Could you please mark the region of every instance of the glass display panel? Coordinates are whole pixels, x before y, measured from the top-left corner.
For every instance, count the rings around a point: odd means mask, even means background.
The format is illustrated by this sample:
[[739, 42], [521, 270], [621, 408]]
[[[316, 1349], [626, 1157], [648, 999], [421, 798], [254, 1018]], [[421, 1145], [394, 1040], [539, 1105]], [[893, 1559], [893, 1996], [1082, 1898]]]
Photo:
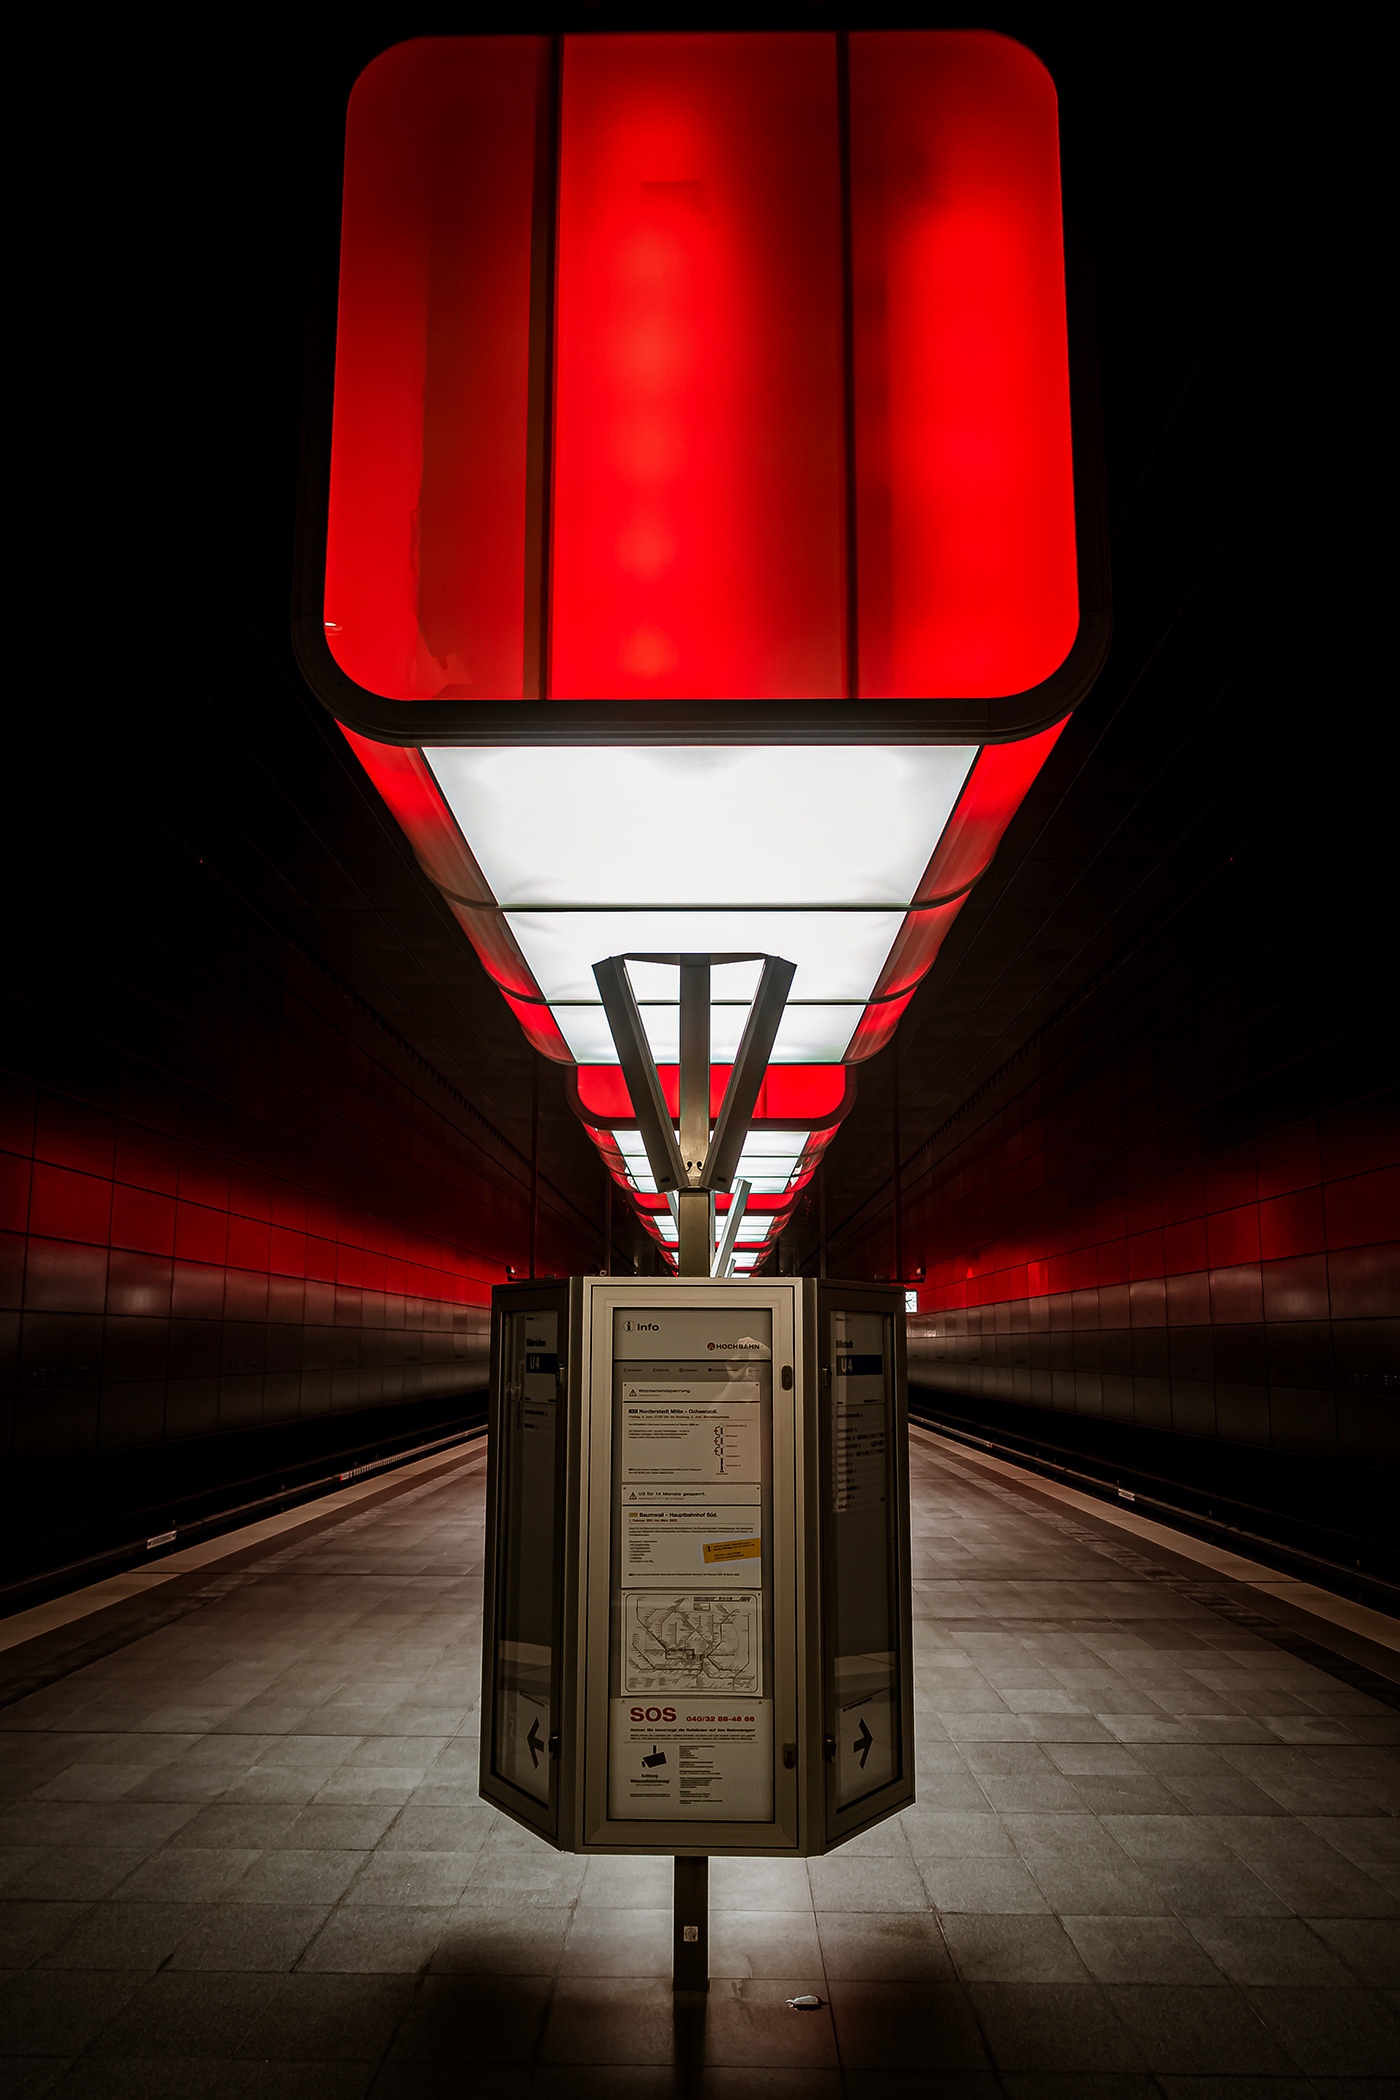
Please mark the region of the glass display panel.
[[553, 1310], [508, 1311], [503, 1320], [500, 1507], [497, 1529], [500, 1540], [494, 1692], [493, 1773], [545, 1805], [549, 1802], [551, 1766], [549, 1742], [555, 1727], [555, 1605], [559, 1515], [556, 1476], [560, 1450], [559, 1313]]
[[827, 1533], [828, 1605], [832, 1660], [835, 1808], [845, 1808], [901, 1776], [901, 1758], [895, 1454], [893, 1322], [885, 1313], [836, 1310], [830, 1316], [831, 1359]]
[[772, 1313], [767, 1308], [662, 1307], [617, 1309], [613, 1329], [613, 1510], [611, 1552], [609, 1813], [613, 1818], [762, 1823], [773, 1820]]

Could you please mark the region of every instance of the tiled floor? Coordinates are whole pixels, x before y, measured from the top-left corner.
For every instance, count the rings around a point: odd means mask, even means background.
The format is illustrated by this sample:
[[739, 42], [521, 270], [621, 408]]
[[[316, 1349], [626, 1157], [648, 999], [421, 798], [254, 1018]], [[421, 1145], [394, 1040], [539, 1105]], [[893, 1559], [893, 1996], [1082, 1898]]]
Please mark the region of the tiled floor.
[[[1154, 2095], [1247, 2099], [1400, 2091], [1400, 1690], [1314, 1645], [1261, 1616], [1257, 1594], [921, 1439], [913, 1453], [919, 1802], [906, 1816], [813, 1863], [714, 1863], [712, 1986], [702, 2021], [676, 2020], [671, 1991], [668, 1864], [558, 1856], [478, 1802], [475, 1790], [482, 1507], [480, 1459], [244, 1553], [2, 1656], [11, 1702], [0, 1714], [0, 2032], [7, 2095], [186, 2096], [647, 2096], [885, 2100]], [[784, 2002], [807, 1990], [824, 2002], [806, 2014]]]

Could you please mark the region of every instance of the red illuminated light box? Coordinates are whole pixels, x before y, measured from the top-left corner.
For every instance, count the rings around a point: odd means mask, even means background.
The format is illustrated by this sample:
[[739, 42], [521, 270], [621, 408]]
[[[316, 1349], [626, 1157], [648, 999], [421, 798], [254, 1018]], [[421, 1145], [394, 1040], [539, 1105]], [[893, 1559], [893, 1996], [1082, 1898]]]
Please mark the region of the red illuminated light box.
[[[589, 970], [604, 952], [782, 952], [801, 960], [755, 1120], [785, 1163], [750, 1204], [777, 1226], [819, 1161], [853, 1095], [853, 1067], [883, 1048], [1109, 646], [1109, 606], [1096, 399], [1063, 215], [1056, 90], [1031, 51], [991, 32], [428, 37], [387, 50], [362, 73], [349, 102], [340, 236], [304, 459], [293, 627], [299, 659], [536, 1050], [570, 1068], [574, 1108], [654, 1233], [667, 1224], [626, 1137], [636, 1120], [604, 1036]], [[647, 1021], [665, 1087], [676, 1078], [654, 987]], [[769, 773], [763, 746], [807, 751]], [[879, 751], [883, 802], [861, 787]]]
[[1060, 721], [1097, 675], [1108, 641], [1108, 605], [1093, 411], [1067, 310], [1056, 94], [1047, 71], [1026, 48], [994, 33], [937, 32], [426, 38], [389, 49], [363, 73], [349, 102], [337, 313], [326, 337], [324, 401], [304, 493], [295, 632], [302, 668], [339, 720], [376, 740], [418, 744], [603, 740], [1001, 741]]

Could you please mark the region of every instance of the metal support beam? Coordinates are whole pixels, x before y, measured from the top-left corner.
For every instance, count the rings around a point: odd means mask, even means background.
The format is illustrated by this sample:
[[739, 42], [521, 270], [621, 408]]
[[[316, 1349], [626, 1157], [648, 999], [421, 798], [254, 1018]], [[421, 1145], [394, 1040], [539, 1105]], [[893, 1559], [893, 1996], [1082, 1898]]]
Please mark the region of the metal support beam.
[[594, 964], [593, 971], [656, 1185], [662, 1193], [690, 1186], [656, 1068], [622, 956], [615, 956]]
[[674, 1922], [673, 1959], [673, 1991], [707, 1992], [709, 1983], [708, 1950], [708, 1858], [676, 1857], [674, 1861], [673, 1905]]
[[678, 1273], [682, 1276], [710, 1276], [714, 1247], [714, 1196], [710, 1191], [698, 1189], [681, 1189], [674, 1198], [678, 1237]]
[[699, 1186], [710, 1141], [711, 967], [709, 954], [681, 954], [679, 962], [679, 1146], [689, 1185]]
[[767, 957], [724, 1095], [703, 1171], [702, 1185], [709, 1189], [727, 1189], [734, 1178], [795, 971], [795, 964], [778, 957]]
[[739, 1226], [744, 1214], [752, 1185], [746, 1179], [739, 1179], [735, 1183], [723, 1241], [715, 1254], [712, 1273], [717, 1279], [729, 1275], [737, 1241]]

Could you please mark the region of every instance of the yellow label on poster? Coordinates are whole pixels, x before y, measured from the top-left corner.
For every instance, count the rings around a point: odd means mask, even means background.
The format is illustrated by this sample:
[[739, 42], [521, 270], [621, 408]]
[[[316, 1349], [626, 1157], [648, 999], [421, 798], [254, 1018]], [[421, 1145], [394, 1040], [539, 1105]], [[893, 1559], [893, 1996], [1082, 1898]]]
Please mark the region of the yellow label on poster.
[[757, 1539], [744, 1540], [707, 1543], [702, 1546], [702, 1557], [706, 1564], [761, 1557], [761, 1541]]

